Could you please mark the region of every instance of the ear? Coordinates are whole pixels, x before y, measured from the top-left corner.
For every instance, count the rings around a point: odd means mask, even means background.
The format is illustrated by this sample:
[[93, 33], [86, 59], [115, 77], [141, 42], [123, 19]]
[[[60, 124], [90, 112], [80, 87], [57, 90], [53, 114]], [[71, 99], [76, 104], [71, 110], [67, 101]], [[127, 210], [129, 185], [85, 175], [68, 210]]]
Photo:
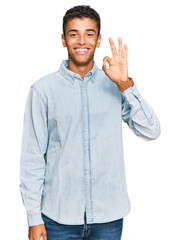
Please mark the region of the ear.
[[67, 47], [65, 38], [64, 34], [61, 34], [62, 43], [63, 47]]
[[99, 34], [97, 41], [97, 43], [96, 47], [99, 48], [100, 46], [101, 38], [102, 34]]

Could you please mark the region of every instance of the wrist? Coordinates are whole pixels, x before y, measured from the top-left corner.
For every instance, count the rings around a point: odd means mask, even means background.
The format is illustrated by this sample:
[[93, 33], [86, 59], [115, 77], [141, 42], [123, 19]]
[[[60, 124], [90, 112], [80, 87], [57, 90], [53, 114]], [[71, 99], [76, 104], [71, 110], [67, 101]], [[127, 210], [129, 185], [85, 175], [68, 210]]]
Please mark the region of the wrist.
[[117, 83], [117, 85], [120, 91], [123, 91], [128, 88], [134, 85], [134, 82], [132, 78], [128, 77], [128, 80], [127, 81], [123, 83], [118, 85]]

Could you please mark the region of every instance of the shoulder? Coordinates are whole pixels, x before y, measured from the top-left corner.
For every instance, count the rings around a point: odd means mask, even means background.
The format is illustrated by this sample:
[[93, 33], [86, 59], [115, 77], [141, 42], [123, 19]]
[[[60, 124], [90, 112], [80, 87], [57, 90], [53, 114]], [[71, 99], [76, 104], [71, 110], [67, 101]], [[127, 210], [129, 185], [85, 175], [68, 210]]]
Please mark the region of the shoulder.
[[40, 78], [34, 82], [31, 86], [31, 87], [35, 88], [40, 91], [47, 87], [48, 87], [48, 85], [52, 83], [54, 80], [59, 78], [59, 74], [58, 71], [54, 71], [54, 72], [48, 74]]
[[55, 86], [56, 84], [55, 82], [59, 81], [60, 75], [58, 71], [53, 71], [55, 72], [50, 73], [46, 75], [45, 75], [37, 80], [30, 86], [33, 91], [42, 99], [45, 104], [46, 104], [48, 100], [48, 95], [49, 97], [52, 91], [51, 90], [52, 86]]

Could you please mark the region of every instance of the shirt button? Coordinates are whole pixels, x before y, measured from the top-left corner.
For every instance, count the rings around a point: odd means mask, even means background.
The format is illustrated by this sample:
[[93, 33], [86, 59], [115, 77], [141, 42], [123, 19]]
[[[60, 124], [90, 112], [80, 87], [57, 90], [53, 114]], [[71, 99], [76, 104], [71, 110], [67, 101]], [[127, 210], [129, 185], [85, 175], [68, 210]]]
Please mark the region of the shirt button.
[[88, 108], [85, 106], [84, 109], [85, 110]]
[[88, 130], [86, 127], [85, 131], [87, 132]]
[[90, 173], [88, 172], [90, 171], [86, 171], [86, 174]]
[[86, 149], [86, 153], [87, 152], [90, 150]]

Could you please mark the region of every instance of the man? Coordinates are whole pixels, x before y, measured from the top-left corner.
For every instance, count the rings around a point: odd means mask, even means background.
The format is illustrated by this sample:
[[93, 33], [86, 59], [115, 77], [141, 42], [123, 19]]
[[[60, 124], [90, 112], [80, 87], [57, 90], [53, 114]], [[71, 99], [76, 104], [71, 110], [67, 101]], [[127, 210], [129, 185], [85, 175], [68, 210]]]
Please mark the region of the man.
[[[121, 239], [123, 219], [130, 211], [130, 203], [127, 192], [123, 155], [122, 132], [122, 119], [138, 137], [148, 141], [155, 139], [160, 135], [160, 125], [158, 119], [150, 105], [142, 98], [134, 81], [128, 76], [127, 45], [122, 43], [122, 39], [118, 36], [118, 51], [111, 37], [109, 41], [112, 52], [112, 57], [104, 56], [102, 69], [98, 68], [94, 60], [95, 49], [100, 46], [101, 37], [100, 30], [100, 18], [98, 13], [89, 6], [82, 5], [71, 8], [66, 13], [63, 19], [62, 45], [68, 50], [68, 59], [62, 61], [59, 70], [41, 78], [32, 85], [29, 91], [25, 109], [20, 170], [20, 189], [23, 201], [26, 208], [29, 228], [29, 240], [40, 240], [41, 236], [46, 240], [65, 239], [72, 239], [111, 240]], [[109, 69], [105, 64], [109, 63]]]

